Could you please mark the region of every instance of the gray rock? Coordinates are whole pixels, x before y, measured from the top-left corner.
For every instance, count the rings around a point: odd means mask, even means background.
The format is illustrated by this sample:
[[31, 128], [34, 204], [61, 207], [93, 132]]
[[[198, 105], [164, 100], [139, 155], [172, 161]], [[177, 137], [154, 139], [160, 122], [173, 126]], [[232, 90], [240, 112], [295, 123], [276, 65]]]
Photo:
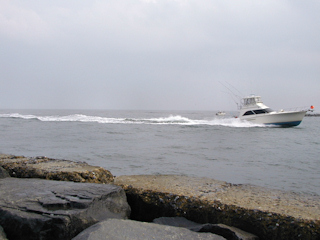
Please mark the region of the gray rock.
[[229, 240], [258, 240], [259, 238], [255, 235], [244, 231], [240, 229], [222, 224], [214, 224], [206, 223], [208, 224], [204, 224], [201, 226], [196, 226], [192, 228], [189, 228], [190, 230], [198, 232], [209, 232], [217, 234], [222, 236]]
[[6, 235], [4, 232], [2, 227], [0, 225], [0, 240], [7, 240]]
[[107, 218], [127, 218], [130, 213], [130, 208], [127, 202], [124, 191], [119, 187], [113, 185], [86, 183], [80, 183], [34, 179], [5, 178], [0, 180], [0, 224], [4, 229], [9, 239], [70, 239], [75, 236], [86, 228], [98, 222]]
[[216, 234], [224, 237], [228, 240], [255, 240], [259, 239], [258, 237], [250, 233], [244, 231], [240, 229], [222, 224], [212, 224], [208, 223], [206, 224], [202, 224], [196, 223], [187, 219], [183, 217], [163, 217], [152, 220], [154, 223], [171, 226], [182, 227], [184, 227], [196, 232], [208, 232]]
[[90, 227], [78, 235], [72, 240], [97, 240], [101, 239], [108, 240], [124, 240], [122, 239], [139, 240], [150, 239], [161, 240], [165, 239], [168, 240], [172, 239], [179, 240], [222, 240], [226, 238], [209, 233], [199, 233], [193, 232], [185, 228], [174, 227], [170, 226], [166, 226], [153, 223], [139, 222], [130, 220], [108, 219], [108, 220], [100, 222]]
[[3, 178], [10, 177], [9, 173], [3, 168], [0, 166], [0, 179]]

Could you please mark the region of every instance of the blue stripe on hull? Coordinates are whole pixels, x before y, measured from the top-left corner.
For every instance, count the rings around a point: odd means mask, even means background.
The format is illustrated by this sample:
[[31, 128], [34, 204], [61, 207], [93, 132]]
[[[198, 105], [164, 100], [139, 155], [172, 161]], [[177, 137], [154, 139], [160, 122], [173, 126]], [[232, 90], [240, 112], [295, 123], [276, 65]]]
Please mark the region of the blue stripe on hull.
[[297, 126], [302, 122], [300, 121], [295, 121], [293, 122], [287, 122], [271, 123], [266, 124], [269, 125], [275, 125], [285, 127], [290, 127]]

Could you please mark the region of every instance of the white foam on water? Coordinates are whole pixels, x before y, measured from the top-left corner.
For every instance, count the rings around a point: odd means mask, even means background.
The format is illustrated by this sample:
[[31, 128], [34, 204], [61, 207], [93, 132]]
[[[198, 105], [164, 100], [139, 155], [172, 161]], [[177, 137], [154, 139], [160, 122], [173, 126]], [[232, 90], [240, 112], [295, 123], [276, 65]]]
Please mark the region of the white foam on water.
[[171, 115], [167, 117], [151, 118], [114, 118], [95, 116], [91, 116], [80, 114], [76, 114], [64, 116], [44, 116], [28, 115], [24, 115], [17, 113], [13, 113], [9, 114], [0, 114], [0, 118], [15, 118], [26, 119], [30, 120], [33, 119], [45, 122], [93, 122], [105, 124], [148, 124], [171, 125], [187, 125], [191, 126], [202, 125], [218, 126], [233, 127], [265, 127], [265, 125], [250, 123], [252, 122], [242, 121], [237, 118], [221, 118], [203, 119], [199, 120], [195, 119], [191, 119], [178, 115]]

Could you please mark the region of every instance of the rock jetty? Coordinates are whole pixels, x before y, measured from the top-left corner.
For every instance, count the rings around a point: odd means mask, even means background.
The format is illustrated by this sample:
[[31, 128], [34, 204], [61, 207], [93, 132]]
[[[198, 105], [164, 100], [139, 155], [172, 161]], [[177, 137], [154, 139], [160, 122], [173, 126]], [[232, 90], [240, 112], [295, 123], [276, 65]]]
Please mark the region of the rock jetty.
[[[30, 158], [26, 157], [0, 154], [0, 225], [4, 228], [4, 233], [0, 232], [0, 239], [16, 239], [95, 239], [105, 235], [105, 239], [122, 239], [129, 236], [133, 239], [216, 239], [244, 240], [269, 239], [320, 239], [320, 196], [313, 196], [267, 189], [251, 185], [237, 185], [206, 178], [197, 178], [184, 176], [162, 175], [121, 176], [116, 178], [108, 171], [99, 167], [91, 166], [86, 163], [52, 159], [45, 157]], [[194, 232], [205, 232], [208, 234], [199, 234]]]

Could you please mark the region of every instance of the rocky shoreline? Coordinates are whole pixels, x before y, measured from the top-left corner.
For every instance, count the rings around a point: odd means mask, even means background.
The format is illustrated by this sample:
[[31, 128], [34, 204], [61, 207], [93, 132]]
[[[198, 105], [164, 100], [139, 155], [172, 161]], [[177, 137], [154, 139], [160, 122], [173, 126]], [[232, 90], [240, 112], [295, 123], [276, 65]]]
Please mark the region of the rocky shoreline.
[[306, 195], [263, 188], [252, 185], [238, 185], [207, 178], [197, 178], [184, 176], [164, 175], [121, 176], [115, 178], [111, 172], [100, 167], [92, 166], [85, 163], [39, 157], [32, 158], [19, 156], [0, 154], [0, 239], [128, 239], [285, 239], [320, 239], [320, 196]]

